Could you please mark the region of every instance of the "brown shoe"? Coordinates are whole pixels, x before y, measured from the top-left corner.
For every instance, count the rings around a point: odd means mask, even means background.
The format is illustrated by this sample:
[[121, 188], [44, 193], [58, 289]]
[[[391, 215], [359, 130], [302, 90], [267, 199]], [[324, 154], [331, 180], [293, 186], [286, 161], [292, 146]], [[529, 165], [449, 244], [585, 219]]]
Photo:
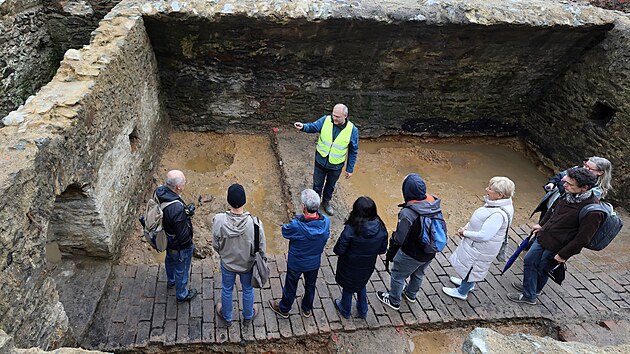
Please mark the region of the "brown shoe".
[[289, 317], [289, 313], [282, 312], [279, 307], [279, 304], [277, 300], [272, 300], [270, 299], [268, 303], [269, 303], [270, 308], [277, 314], [281, 317], [285, 319], [288, 319]]
[[253, 313], [252, 318], [248, 319], [244, 319], [244, 321], [252, 321], [256, 318], [259, 313], [259, 309], [257, 305], [254, 305], [253, 309]]
[[215, 309], [218, 318], [219, 318], [225, 323], [227, 327], [229, 327], [233, 324], [232, 323], [231, 321], [227, 321], [223, 316], [222, 311], [222, 305], [220, 302], [216, 304]]

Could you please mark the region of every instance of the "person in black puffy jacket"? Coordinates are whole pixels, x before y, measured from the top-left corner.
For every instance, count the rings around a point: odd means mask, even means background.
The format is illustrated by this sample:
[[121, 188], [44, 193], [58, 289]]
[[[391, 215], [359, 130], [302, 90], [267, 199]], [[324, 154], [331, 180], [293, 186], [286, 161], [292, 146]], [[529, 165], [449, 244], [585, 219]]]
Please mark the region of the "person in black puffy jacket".
[[354, 203], [353, 208], [345, 224], [344, 229], [333, 250], [339, 257], [337, 262], [336, 281], [343, 289], [341, 299], [334, 299], [337, 309], [343, 317], [350, 318], [351, 314], [353, 293], [357, 293], [357, 307], [359, 318], [366, 318], [368, 311], [368, 305], [366, 291], [366, 285], [374, 270], [378, 254], [384, 254], [387, 249], [388, 232], [383, 222], [377, 213], [377, 208], [375, 202], [367, 196], [361, 196]]
[[170, 204], [163, 209], [163, 227], [168, 236], [168, 245], [166, 251], [165, 262], [165, 266], [167, 277], [167, 284], [168, 288], [176, 287], [176, 296], [178, 302], [189, 301], [197, 295], [197, 289], [188, 289], [188, 281], [194, 248], [193, 239], [193, 230], [191, 218], [194, 213], [194, 206], [187, 206], [181, 197], [186, 181], [184, 174], [178, 170], [173, 170], [168, 172], [165, 180], [165, 184], [156, 189], [155, 193], [160, 203], [165, 203], [177, 200], [178, 202]]

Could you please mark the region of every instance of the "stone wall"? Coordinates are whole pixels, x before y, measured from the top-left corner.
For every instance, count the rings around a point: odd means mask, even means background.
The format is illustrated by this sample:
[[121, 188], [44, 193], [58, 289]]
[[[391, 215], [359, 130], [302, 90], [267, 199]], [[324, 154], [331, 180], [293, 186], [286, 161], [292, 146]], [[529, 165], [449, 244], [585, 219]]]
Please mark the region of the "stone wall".
[[[356, 5], [278, 1], [278, 6], [268, 7], [242, 3], [209, 5], [193, 11], [164, 4], [154, 16], [148, 3], [141, 8], [147, 13], [145, 21], [158, 59], [166, 106], [172, 119], [181, 129], [230, 131], [254, 129], [275, 124], [286, 124], [297, 119], [313, 119], [330, 110], [334, 103], [341, 101], [349, 105], [351, 118], [362, 127], [363, 136], [403, 131], [434, 135], [471, 134], [517, 134], [519, 119], [539, 96], [541, 90], [559, 75], [588, 48], [600, 41], [611, 26], [603, 11], [592, 7], [567, 6], [544, 2], [479, 2], [463, 1], [415, 3], [402, 1], [394, 12], [389, 7], [394, 5], [364, 1]], [[547, 7], [544, 16], [531, 14], [543, 6]]]
[[20, 1], [0, 1], [0, 118], [4, 116], [24, 102], [27, 97], [35, 93], [38, 88], [51, 79], [59, 64], [59, 54], [55, 48], [47, 28], [47, 20], [40, 0], [22, 0]]
[[0, 117], [3, 117], [23, 103], [28, 97], [35, 94], [38, 89], [52, 78], [66, 50], [72, 48], [76, 49], [90, 42], [90, 34], [98, 25], [98, 21], [104, 17], [119, 0], [21, 0], [17, 1], [0, 1]]
[[630, 106], [630, 16], [617, 16], [613, 29], [607, 35], [605, 40], [587, 52], [557, 80], [547, 87], [540, 100], [532, 105], [532, 114], [527, 116], [523, 122], [529, 134], [527, 140], [540, 155], [544, 159], [558, 170], [567, 168], [581, 162], [583, 158], [596, 155], [608, 158], [613, 164], [613, 190], [606, 198], [620, 205], [630, 208], [630, 202], [627, 197], [630, 193]]
[[[45, 244], [55, 240], [65, 254], [105, 257], [114, 257], [122, 237], [135, 220], [137, 208], [141, 203], [137, 197], [143, 194], [149, 173], [161, 152], [164, 114], [158, 97], [159, 83], [155, 58], [140, 16], [108, 18], [102, 22], [91, 46], [80, 50], [69, 50], [55, 77], [19, 110], [8, 115], [0, 132], [0, 214], [0, 327], [15, 338], [17, 347], [38, 346], [52, 349], [67, 340], [68, 324], [53, 281], [45, 273]], [[65, 232], [55, 220], [60, 214], [70, 226]], [[79, 199], [79, 203], [67, 202]]]
[[85, 45], [89, 44], [91, 32], [98, 27], [98, 22], [121, 0], [41, 0], [45, 8], [47, 19], [47, 23], [51, 37], [57, 48], [60, 53], [65, 53], [65, 51], [72, 48], [77, 49]]

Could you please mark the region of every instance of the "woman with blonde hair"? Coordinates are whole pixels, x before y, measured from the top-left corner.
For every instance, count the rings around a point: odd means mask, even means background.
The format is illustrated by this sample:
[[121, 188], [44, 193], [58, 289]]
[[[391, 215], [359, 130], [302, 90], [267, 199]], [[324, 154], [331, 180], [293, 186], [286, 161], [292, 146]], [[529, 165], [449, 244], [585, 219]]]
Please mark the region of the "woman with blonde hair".
[[449, 296], [463, 300], [467, 299], [468, 292], [474, 288], [476, 282], [484, 280], [487, 273], [494, 260], [497, 256], [507, 236], [508, 229], [514, 214], [512, 199], [515, 189], [515, 185], [508, 177], [496, 177], [490, 179], [488, 185], [485, 189], [486, 193], [484, 197], [485, 204], [474, 212], [470, 220], [465, 226], [458, 229], [457, 234], [463, 238], [455, 251], [449, 259], [459, 277], [450, 277], [451, 282], [458, 286], [457, 288], [442, 287], [442, 291]]

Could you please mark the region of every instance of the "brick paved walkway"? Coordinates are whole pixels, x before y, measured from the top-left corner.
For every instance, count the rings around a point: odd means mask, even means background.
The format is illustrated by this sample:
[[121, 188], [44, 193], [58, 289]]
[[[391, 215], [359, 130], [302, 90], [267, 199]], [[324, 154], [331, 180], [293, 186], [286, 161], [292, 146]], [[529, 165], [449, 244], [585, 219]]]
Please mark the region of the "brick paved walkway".
[[[370, 309], [367, 319], [343, 319], [337, 313], [332, 300], [340, 295], [340, 289], [334, 279], [337, 257], [327, 252], [322, 258], [313, 313], [310, 318], [302, 318], [295, 303], [288, 319], [278, 318], [267, 306], [267, 300], [281, 298], [286, 262], [285, 256], [278, 256], [270, 261], [271, 278], [265, 289], [255, 289], [255, 302], [262, 310], [253, 323], [244, 323], [237, 308], [241, 308], [240, 285], [237, 280], [238, 296], [234, 296], [234, 324], [228, 328], [215, 315], [214, 306], [220, 295], [220, 273], [213, 274], [211, 260], [195, 261], [192, 268], [191, 285], [200, 291], [200, 295], [188, 303], [177, 304], [173, 289], [167, 290], [164, 265], [115, 265], [106, 293], [101, 302], [84, 347], [105, 350], [146, 346], [150, 344], [172, 345], [186, 343], [234, 343], [321, 334], [337, 331], [350, 331], [391, 326], [411, 326], [432, 323], [441, 324], [465, 320], [497, 320], [530, 318], [571, 319], [578, 321], [594, 314], [607, 318], [630, 318], [630, 275], [625, 264], [597, 264], [589, 258], [590, 250], [569, 260], [569, 276], [561, 287], [550, 283], [539, 298], [539, 305], [532, 306], [513, 303], [506, 299], [505, 294], [514, 291], [509, 283], [522, 279], [522, 259], [505, 275], [501, 276], [499, 266], [495, 264], [485, 281], [479, 283], [467, 301], [454, 300], [441, 292], [441, 286], [451, 286], [447, 277], [454, 274], [447, 258], [456, 246], [451, 241], [447, 250], [437, 256], [426, 273], [425, 281], [416, 303], [403, 302], [399, 312], [385, 307], [376, 299], [376, 291], [388, 289], [390, 279], [380, 260], [367, 286]], [[522, 228], [512, 229], [512, 250], [525, 234]], [[304, 290], [299, 287], [298, 297]]]

